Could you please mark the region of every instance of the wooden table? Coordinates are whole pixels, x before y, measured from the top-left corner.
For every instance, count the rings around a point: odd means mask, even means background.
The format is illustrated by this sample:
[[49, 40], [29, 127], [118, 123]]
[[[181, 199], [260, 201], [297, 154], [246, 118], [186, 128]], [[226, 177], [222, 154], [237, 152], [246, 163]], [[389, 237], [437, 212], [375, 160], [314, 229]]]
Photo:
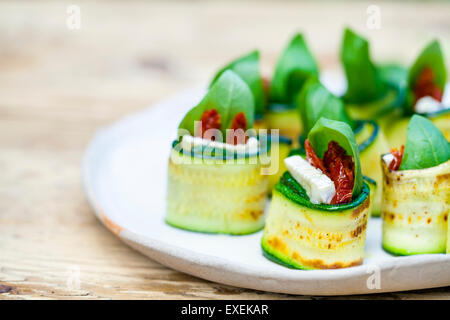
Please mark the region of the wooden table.
[[[332, 2], [326, 5], [291, 2], [192, 2], [169, 3], [138, 1], [116, 2], [92, 2], [76, 1], [65, 2], [3, 1], [0, 5], [0, 174], [0, 299], [66, 298], [147, 299], [188, 298], [244, 299], [277, 298], [310, 299], [314, 297], [280, 295], [231, 287], [202, 280], [169, 269], [130, 249], [105, 229], [95, 217], [84, 196], [80, 181], [80, 162], [87, 143], [98, 128], [194, 84], [205, 83], [219, 66], [235, 56], [257, 47], [263, 51], [263, 71], [269, 74], [280, 50], [295, 30], [305, 31], [311, 47], [323, 68], [337, 68], [339, 47], [343, 26], [348, 24], [356, 28], [373, 40], [372, 48], [377, 60], [396, 59], [409, 63], [428, 39], [435, 36], [448, 41], [443, 43], [449, 61], [450, 35], [449, 4], [395, 4], [381, 3], [381, 30], [369, 30], [366, 26], [368, 4]], [[410, 292], [357, 297], [362, 298], [450, 298], [450, 288], [441, 288]], [[81, 9], [81, 30], [69, 30], [66, 26], [67, 6], [77, 2]], [[79, 273], [80, 285], [70, 280]]]

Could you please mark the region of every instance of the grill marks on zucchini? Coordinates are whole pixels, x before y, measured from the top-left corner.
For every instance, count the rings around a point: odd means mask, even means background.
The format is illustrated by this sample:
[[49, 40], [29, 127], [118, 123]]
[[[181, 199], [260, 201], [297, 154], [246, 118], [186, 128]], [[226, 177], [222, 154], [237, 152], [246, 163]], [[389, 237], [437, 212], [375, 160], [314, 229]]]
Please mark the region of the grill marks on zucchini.
[[450, 192], [450, 160], [442, 164], [428, 169], [397, 171], [390, 171], [382, 160], [384, 176], [383, 181], [383, 247], [386, 251], [398, 255], [405, 255], [431, 253], [445, 253], [447, 246], [448, 220]]
[[262, 242], [262, 248], [268, 258], [273, 260], [280, 261], [293, 268], [308, 269], [330, 269], [354, 266], [362, 263], [367, 223], [370, 207], [370, 199], [367, 193], [361, 205], [335, 212], [329, 212], [325, 210], [308, 208], [293, 202], [279, 191], [275, 190], [273, 196], [272, 202]]

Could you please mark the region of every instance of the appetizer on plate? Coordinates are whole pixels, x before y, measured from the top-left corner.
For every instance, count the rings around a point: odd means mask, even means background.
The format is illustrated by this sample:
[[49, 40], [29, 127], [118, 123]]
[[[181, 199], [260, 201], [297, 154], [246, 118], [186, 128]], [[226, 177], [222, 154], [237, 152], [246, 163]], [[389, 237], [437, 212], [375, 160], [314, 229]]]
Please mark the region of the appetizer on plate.
[[320, 118], [309, 132], [305, 145], [306, 160], [297, 154], [285, 159], [287, 169], [274, 190], [262, 239], [263, 254], [270, 259], [287, 266], [300, 269], [322, 269], [351, 267], [362, 263], [363, 258], [367, 224], [370, 208], [370, 190], [368, 184], [363, 181], [357, 144], [351, 127], [343, 122]]
[[166, 222], [172, 226], [193, 231], [232, 234], [247, 234], [260, 230], [264, 224], [264, 211], [266, 203], [267, 176], [261, 173], [266, 157], [270, 159], [269, 155], [270, 141], [251, 133], [254, 113], [254, 98], [248, 85], [234, 71], [228, 70], [221, 74], [198, 105], [191, 109], [180, 123], [178, 137], [173, 144], [169, 162], [168, 177]]
[[[349, 116], [342, 100], [331, 93], [315, 78], [310, 78], [301, 91], [296, 100], [297, 107], [303, 124], [304, 132], [300, 140], [300, 144], [303, 144], [304, 138], [319, 119], [322, 117], [347, 123], [351, 127], [354, 132], [359, 151], [362, 173], [367, 176], [375, 180], [377, 185], [381, 186], [382, 178], [382, 172], [379, 163], [379, 156], [388, 150], [388, 144], [384, 135], [375, 121], [369, 120], [353, 120]], [[378, 187], [372, 200], [373, 204], [372, 211], [372, 215], [379, 216], [381, 213], [381, 188]]]
[[404, 117], [389, 123], [389, 128], [386, 132], [391, 147], [399, 145], [405, 141], [407, 128], [411, 115], [415, 113], [425, 116], [431, 120], [443, 133], [447, 140], [450, 140], [450, 106], [442, 104], [447, 76], [443, 54], [438, 41], [434, 40], [425, 47], [414, 62], [409, 71], [405, 77], [407, 85], [407, 98], [403, 107]]
[[430, 253], [445, 253], [447, 248], [448, 220], [450, 196], [450, 145], [441, 132], [430, 120], [415, 114], [408, 125], [406, 143], [399, 149], [395, 149], [382, 157], [383, 177], [383, 197], [382, 208], [383, 230], [383, 247], [386, 251], [398, 255], [406, 255]]
[[318, 76], [319, 73], [317, 64], [314, 58], [310, 52], [302, 35], [297, 33], [292, 39], [287, 47], [283, 52], [278, 60], [270, 86], [269, 105], [265, 117], [268, 128], [276, 129], [280, 129], [280, 135], [287, 136], [296, 142], [302, 130], [300, 121], [294, 103], [295, 96], [299, 93], [307, 79], [311, 76]]

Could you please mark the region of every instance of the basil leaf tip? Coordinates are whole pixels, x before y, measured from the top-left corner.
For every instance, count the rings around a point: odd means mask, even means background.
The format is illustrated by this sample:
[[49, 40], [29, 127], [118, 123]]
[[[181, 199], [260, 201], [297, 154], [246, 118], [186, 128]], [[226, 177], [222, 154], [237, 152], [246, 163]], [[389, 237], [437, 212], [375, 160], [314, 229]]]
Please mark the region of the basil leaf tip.
[[267, 103], [268, 98], [264, 89], [263, 80], [260, 73], [260, 54], [258, 50], [255, 50], [232, 61], [217, 72], [210, 84], [210, 88], [226, 70], [232, 70], [244, 80], [249, 87], [254, 97], [255, 107], [255, 113], [259, 115], [264, 113]]
[[303, 85], [311, 75], [318, 76], [319, 72], [317, 63], [308, 48], [302, 34], [296, 34], [282, 53], [277, 63], [271, 85], [270, 94], [270, 101], [275, 102], [288, 104], [293, 102], [295, 97], [300, 91]]
[[299, 94], [296, 99], [296, 106], [303, 124], [304, 135], [307, 136], [309, 132], [318, 120], [322, 117], [347, 123], [353, 130], [355, 127], [355, 123], [349, 116], [346, 111], [343, 101], [327, 90], [319, 81], [316, 77], [310, 77]]
[[431, 121], [424, 117], [417, 115], [413, 115], [408, 125], [404, 153], [402, 161], [399, 169], [403, 170], [424, 169], [436, 166], [450, 159], [450, 146], [442, 133]]
[[377, 69], [371, 59], [369, 51], [369, 42], [348, 28], [345, 28], [341, 52], [341, 59], [347, 79], [347, 90], [344, 96], [345, 100], [350, 103], [363, 104], [373, 101], [381, 97], [386, 91], [386, 87], [381, 78]]
[[194, 136], [194, 122], [200, 120], [202, 115], [206, 110], [215, 109], [219, 114], [221, 118], [221, 132], [225, 135], [226, 129], [230, 128], [232, 120], [237, 113], [243, 112], [247, 121], [247, 128], [253, 127], [254, 113], [254, 97], [245, 81], [234, 72], [230, 70], [225, 70], [214, 83], [199, 104], [194, 107], [188, 112], [180, 123], [179, 128], [188, 130]]

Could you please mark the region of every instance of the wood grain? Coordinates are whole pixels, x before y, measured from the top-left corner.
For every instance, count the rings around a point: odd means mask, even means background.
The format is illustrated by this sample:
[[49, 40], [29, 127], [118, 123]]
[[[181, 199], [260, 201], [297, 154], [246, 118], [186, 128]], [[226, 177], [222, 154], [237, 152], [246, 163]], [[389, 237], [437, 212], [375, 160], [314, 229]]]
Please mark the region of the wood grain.
[[[408, 63], [428, 39], [437, 36], [444, 41], [444, 49], [449, 57], [450, 21], [448, 17], [450, 5], [445, 3], [381, 3], [382, 23], [380, 30], [370, 30], [365, 27], [367, 3], [353, 2], [332, 2], [322, 5], [311, 2], [183, 2], [152, 2], [142, 1], [112, 2], [79, 2], [81, 9], [81, 30], [71, 31], [66, 28], [67, 6], [75, 2], [53, 1], [1, 1], [0, 6], [0, 167], [2, 171], [0, 178], [0, 299], [140, 299], [183, 299], [187, 298], [240, 299], [310, 299], [318, 297], [280, 295], [236, 288], [212, 283], [174, 271], [152, 261], [124, 245], [97, 221], [83, 194], [80, 179], [80, 161], [87, 143], [98, 128], [192, 85], [206, 82], [220, 65], [237, 55], [258, 47], [263, 50], [263, 71], [269, 75], [280, 50], [296, 30], [305, 31], [311, 47], [323, 68], [338, 68], [338, 51], [343, 25], [352, 25], [371, 38], [374, 55], [380, 60], [397, 59]], [[450, 299], [450, 288], [358, 297], [356, 298], [409, 299], [435, 298]], [[67, 280], [79, 269], [80, 287], [74, 286]]]

